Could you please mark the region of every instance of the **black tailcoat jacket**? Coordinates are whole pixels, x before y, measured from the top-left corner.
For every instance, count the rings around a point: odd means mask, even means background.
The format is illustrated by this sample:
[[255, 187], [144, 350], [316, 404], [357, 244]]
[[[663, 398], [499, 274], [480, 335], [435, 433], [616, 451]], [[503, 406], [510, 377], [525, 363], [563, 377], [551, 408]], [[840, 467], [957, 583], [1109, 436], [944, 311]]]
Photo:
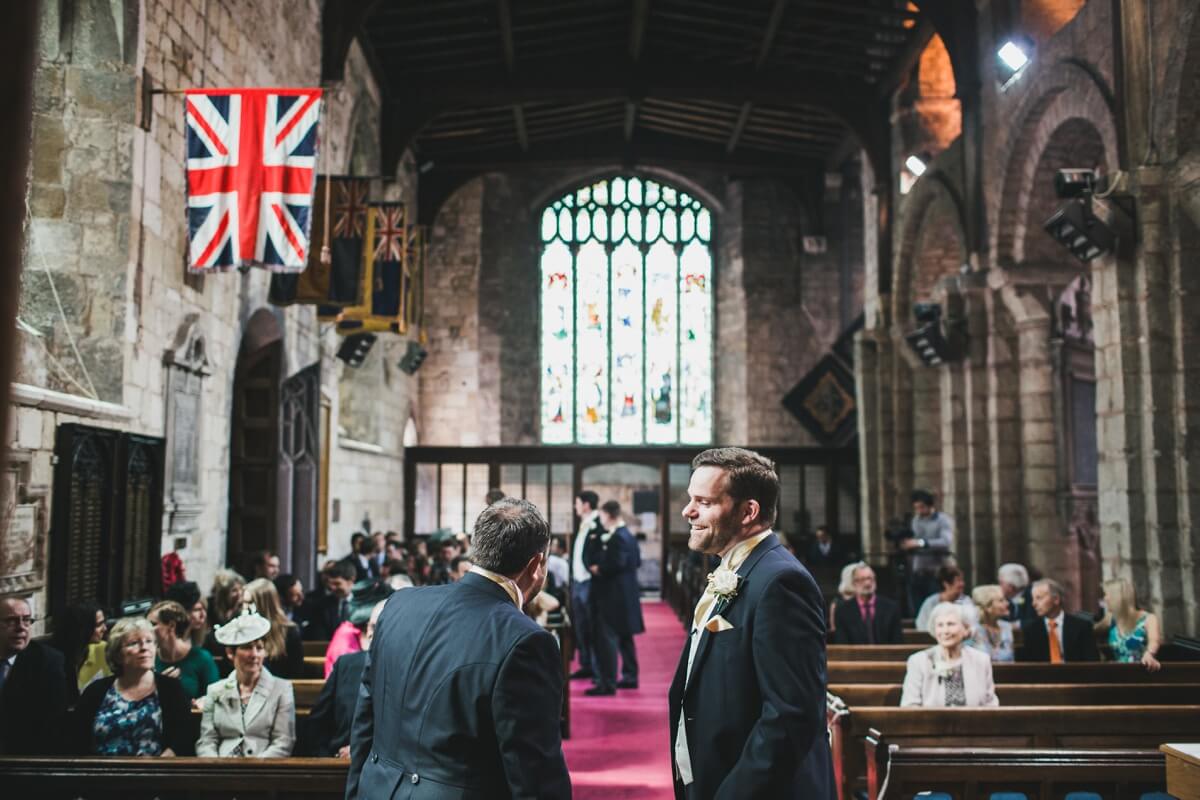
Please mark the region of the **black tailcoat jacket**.
[[599, 535], [589, 539], [583, 555], [585, 566], [597, 566], [600, 570], [591, 578], [590, 602], [595, 614], [600, 615], [619, 636], [628, 636], [643, 633], [645, 629], [640, 599], [638, 568], [641, 562], [640, 549], [637, 541], [626, 526], [616, 529], [606, 544]]
[[473, 572], [454, 584], [401, 590], [392, 596], [379, 617], [367, 661], [351, 733], [351, 764], [347, 781], [346, 800], [430, 799], [435, 800], [563, 799], [571, 797], [570, 782], [561, 747], [560, 716], [564, 680], [557, 640], [518, 609], [502, 587]]
[[720, 613], [734, 628], [715, 633], [703, 629], [689, 680], [687, 676], [688, 648], [686, 643], [669, 693], [671, 753], [677, 799], [686, 796], [674, 764], [675, 741], [681, 713], [684, 717], [693, 778], [692, 796], [736, 800], [832, 800], [836, 791], [826, 723], [826, 625], [823, 599], [812, 576], [771, 533], [755, 549], [736, 572], [742, 578], [736, 595]]

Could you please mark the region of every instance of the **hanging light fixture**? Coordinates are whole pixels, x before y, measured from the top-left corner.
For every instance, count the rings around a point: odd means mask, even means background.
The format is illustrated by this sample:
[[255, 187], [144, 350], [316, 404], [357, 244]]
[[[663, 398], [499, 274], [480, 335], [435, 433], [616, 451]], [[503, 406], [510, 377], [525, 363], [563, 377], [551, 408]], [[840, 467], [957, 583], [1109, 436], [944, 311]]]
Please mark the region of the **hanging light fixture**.
[[1015, 36], [1005, 40], [996, 52], [998, 79], [1002, 90], [1014, 83], [1031, 62], [1034, 50], [1034, 42], [1027, 36]]

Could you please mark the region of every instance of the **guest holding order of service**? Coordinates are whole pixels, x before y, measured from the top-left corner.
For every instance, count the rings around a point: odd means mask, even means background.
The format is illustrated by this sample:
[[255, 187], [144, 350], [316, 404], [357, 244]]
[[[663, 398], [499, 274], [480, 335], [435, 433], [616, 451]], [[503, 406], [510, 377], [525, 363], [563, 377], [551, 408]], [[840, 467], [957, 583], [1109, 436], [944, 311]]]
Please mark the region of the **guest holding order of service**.
[[962, 604], [943, 602], [934, 607], [930, 615], [929, 631], [937, 641], [936, 645], [912, 655], [907, 659], [907, 668], [900, 705], [923, 707], [983, 707], [1000, 705], [994, 689], [991, 657], [977, 648], [963, 646], [969, 633], [968, 622]]
[[271, 623], [247, 604], [242, 614], [215, 630], [216, 641], [225, 646], [234, 670], [229, 676], [209, 686], [205, 701], [197, 752], [198, 756], [245, 757], [286, 757], [291, 755], [295, 741], [295, 707], [292, 683], [274, 676], [265, 668], [266, 650], [263, 640], [271, 631]]
[[109, 634], [106, 656], [112, 675], [92, 682], [83, 691], [73, 717], [73, 751], [82, 755], [132, 756], [180, 756], [193, 754], [190, 701], [179, 680], [154, 672], [157, 650], [154, 627], [144, 618], [123, 618], [115, 623]]

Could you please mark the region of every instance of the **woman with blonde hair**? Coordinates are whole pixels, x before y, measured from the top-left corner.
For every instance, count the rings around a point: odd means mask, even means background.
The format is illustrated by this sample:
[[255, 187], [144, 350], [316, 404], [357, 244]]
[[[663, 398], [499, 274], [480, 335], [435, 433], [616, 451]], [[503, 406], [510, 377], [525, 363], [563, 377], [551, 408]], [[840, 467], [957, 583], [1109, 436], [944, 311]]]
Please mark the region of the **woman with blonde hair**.
[[262, 639], [266, 652], [266, 666], [274, 676], [291, 679], [303, 678], [304, 666], [303, 644], [298, 626], [284, 614], [275, 584], [268, 578], [258, 578], [246, 585], [243, 594], [245, 604], [253, 604], [258, 614], [271, 622], [271, 631]]
[[232, 619], [240, 612], [245, 579], [238, 573], [231, 569], [220, 569], [215, 573], [209, 602], [208, 623], [211, 627], [223, 625]]
[[971, 594], [971, 598], [978, 610], [978, 623], [971, 645], [987, 653], [993, 662], [1013, 662], [1015, 658], [1013, 623], [1008, 620], [1009, 604], [1001, 587], [995, 584], [977, 586]]
[[1097, 632], [1107, 631], [1109, 644], [1115, 661], [1126, 663], [1141, 663], [1151, 672], [1159, 670], [1161, 665], [1156, 656], [1162, 642], [1161, 627], [1157, 616], [1138, 607], [1135, 589], [1131, 581], [1125, 578], [1113, 578], [1102, 583], [1106, 610], [1105, 616], [1095, 625]]

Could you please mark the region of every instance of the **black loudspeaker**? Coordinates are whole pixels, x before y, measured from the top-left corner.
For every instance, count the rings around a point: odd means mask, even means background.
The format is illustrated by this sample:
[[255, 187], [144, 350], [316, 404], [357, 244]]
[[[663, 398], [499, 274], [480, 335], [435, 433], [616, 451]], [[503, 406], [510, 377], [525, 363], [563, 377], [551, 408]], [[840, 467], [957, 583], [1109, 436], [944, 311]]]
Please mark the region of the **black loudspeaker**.
[[405, 373], [412, 376], [419, 368], [429, 353], [418, 343], [410, 340], [408, 344], [406, 352], [398, 363], [398, 368]]
[[374, 334], [368, 332], [346, 336], [337, 352], [337, 357], [345, 362], [348, 366], [356, 368], [360, 367], [377, 338]]

